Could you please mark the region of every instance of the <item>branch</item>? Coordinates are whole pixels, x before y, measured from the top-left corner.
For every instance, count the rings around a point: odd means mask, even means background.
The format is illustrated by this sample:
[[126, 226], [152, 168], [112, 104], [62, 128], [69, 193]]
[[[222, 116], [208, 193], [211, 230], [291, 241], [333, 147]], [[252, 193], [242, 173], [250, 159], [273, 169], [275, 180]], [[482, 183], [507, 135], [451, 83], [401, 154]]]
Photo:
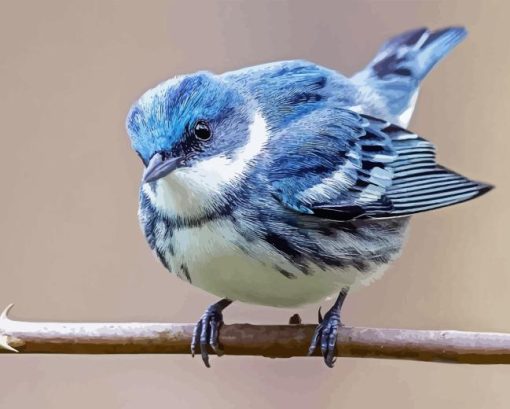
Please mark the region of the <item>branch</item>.
[[[9, 319], [7, 315], [12, 304], [0, 316], [0, 352], [86, 354], [189, 354], [193, 324], [143, 323], [78, 323], [17, 321]], [[336, 356], [403, 359], [421, 361], [480, 364], [510, 364], [510, 334], [454, 331], [360, 328], [343, 327], [339, 330]], [[264, 325], [235, 324], [222, 326], [220, 340], [226, 355], [247, 355], [277, 358], [300, 356], [306, 356], [309, 343], [315, 329], [315, 325]]]

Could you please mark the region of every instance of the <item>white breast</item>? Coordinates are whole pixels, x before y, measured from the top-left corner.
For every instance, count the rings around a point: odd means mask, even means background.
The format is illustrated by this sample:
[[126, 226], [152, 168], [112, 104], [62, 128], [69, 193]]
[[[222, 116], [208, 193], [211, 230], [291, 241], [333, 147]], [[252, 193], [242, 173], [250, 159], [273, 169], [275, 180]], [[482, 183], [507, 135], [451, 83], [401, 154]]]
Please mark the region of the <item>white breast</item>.
[[[186, 279], [181, 266], [186, 266], [192, 284], [218, 296], [250, 303], [272, 306], [291, 307], [319, 301], [358, 281], [361, 275], [356, 269], [323, 270], [317, 266], [310, 265], [310, 274], [306, 275], [294, 266], [271, 246], [262, 240], [248, 241], [238, 233], [230, 220], [222, 219], [207, 223], [199, 227], [180, 229], [174, 232], [171, 242], [175, 254], [168, 257], [170, 270], [178, 274], [181, 278]], [[289, 278], [280, 271], [291, 274], [294, 278]]]

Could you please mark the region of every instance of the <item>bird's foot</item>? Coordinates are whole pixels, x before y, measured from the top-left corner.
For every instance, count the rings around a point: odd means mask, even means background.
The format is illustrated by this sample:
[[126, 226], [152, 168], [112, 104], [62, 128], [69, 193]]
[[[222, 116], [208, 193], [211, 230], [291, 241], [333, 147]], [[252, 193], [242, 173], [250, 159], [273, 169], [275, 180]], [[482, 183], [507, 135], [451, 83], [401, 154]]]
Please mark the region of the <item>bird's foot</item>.
[[[223, 351], [220, 349], [218, 340], [219, 330], [223, 323], [223, 316], [222, 311], [226, 306], [224, 302], [225, 300], [220, 301], [220, 302], [210, 305], [195, 326], [193, 333], [191, 345], [191, 351], [193, 358], [199, 347], [204, 365], [205, 363], [206, 367], [210, 367], [209, 361], [208, 346], [219, 356], [223, 355]], [[227, 300], [229, 305], [231, 301]]]
[[308, 353], [309, 356], [313, 354], [320, 342], [321, 351], [326, 365], [331, 368], [333, 367], [336, 360], [335, 353], [338, 329], [343, 326], [340, 317], [340, 313], [337, 308], [333, 308], [327, 312], [323, 319], [320, 308], [319, 307], [319, 324], [316, 329], [311, 342]]

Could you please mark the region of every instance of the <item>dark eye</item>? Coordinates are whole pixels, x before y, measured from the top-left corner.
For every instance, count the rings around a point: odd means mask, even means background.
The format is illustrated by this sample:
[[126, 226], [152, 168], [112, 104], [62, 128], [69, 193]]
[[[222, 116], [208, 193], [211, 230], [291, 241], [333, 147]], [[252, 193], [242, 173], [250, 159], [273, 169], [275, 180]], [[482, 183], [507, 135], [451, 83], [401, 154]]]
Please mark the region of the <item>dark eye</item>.
[[211, 130], [208, 123], [205, 121], [201, 120], [196, 123], [193, 131], [196, 138], [205, 141], [209, 140], [211, 138], [212, 134]]

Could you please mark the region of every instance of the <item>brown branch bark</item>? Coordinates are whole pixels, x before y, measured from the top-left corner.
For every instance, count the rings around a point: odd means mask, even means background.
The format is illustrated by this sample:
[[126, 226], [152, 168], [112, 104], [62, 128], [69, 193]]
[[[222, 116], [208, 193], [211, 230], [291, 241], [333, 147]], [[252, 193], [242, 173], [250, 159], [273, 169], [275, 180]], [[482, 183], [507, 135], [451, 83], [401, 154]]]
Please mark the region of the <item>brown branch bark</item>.
[[[193, 324], [143, 323], [79, 323], [14, 321], [6, 317], [10, 306], [0, 317], [0, 352], [68, 354], [189, 354]], [[364, 328], [340, 328], [338, 336], [337, 357], [363, 357], [458, 363], [485, 364], [510, 364], [510, 334], [453, 331]], [[305, 356], [315, 325], [265, 325], [233, 324], [222, 326], [220, 340], [226, 355], [243, 355], [262, 356], [275, 358]]]

